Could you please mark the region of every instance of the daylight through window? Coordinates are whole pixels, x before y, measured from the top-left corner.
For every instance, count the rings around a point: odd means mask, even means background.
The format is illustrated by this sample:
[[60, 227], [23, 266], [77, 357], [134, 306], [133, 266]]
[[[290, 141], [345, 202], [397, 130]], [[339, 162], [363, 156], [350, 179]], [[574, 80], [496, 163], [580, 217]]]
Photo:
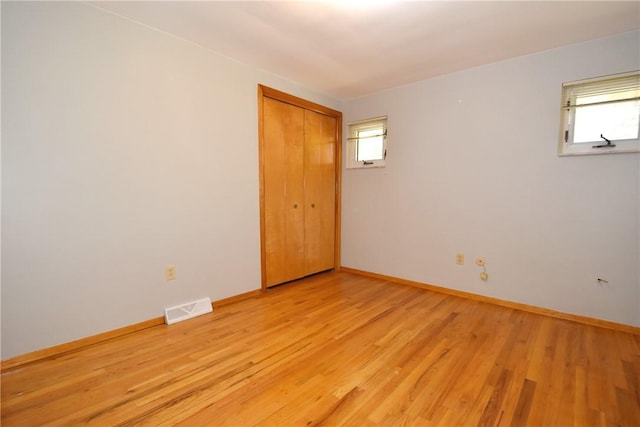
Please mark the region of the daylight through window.
[[387, 117], [376, 118], [349, 124], [349, 134], [347, 146], [347, 168], [384, 167], [386, 155]]
[[640, 151], [640, 71], [618, 75], [563, 84], [563, 119], [559, 155], [581, 154], [593, 154]]

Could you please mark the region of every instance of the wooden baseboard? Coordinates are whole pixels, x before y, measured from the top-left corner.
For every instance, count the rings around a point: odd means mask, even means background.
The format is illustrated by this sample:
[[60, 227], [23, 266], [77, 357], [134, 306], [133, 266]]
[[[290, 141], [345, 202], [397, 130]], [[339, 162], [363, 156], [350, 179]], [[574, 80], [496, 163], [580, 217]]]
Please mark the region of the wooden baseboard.
[[342, 266], [340, 271], [383, 280], [446, 294], [496, 305], [504, 307], [516, 309], [532, 313], [544, 315], [551, 317], [604, 328], [628, 333], [640, 335], [640, 327], [633, 326], [599, 319], [578, 315], [566, 313], [539, 307], [485, 296], [423, 283], [395, 277], [356, 269], [348, 267]]
[[1, 361], [0, 372], [50, 357], [59, 356], [63, 354], [101, 342], [107, 341], [116, 338], [152, 327], [164, 324], [164, 317], [159, 317], [145, 321], [102, 333], [62, 344], [20, 355]]
[[[120, 337], [149, 328], [165, 324], [164, 316], [145, 321], [109, 331], [73, 341], [9, 358], [0, 362], [0, 372], [11, 369], [40, 360], [60, 355], [92, 345]], [[259, 295], [263, 291], [259, 290], [256, 290], [212, 302], [212, 307], [215, 308], [230, 304]]]
[[220, 307], [238, 302], [244, 300], [257, 296], [263, 293], [263, 289], [258, 289], [230, 297], [212, 302], [213, 308]]

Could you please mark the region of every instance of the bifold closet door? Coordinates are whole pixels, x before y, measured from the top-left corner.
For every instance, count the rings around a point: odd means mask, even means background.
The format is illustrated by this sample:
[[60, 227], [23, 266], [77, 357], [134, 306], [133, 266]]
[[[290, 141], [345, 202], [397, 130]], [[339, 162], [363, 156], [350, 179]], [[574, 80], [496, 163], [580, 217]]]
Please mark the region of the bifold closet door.
[[304, 166], [305, 216], [304, 226], [305, 230], [305, 275], [316, 273], [334, 268], [335, 226], [335, 215], [336, 173], [335, 169], [336, 129], [337, 123], [336, 118], [305, 109], [304, 132]]
[[265, 97], [263, 102], [264, 162], [264, 242], [266, 287], [303, 277], [305, 273], [305, 214], [304, 179], [304, 125], [305, 109]]

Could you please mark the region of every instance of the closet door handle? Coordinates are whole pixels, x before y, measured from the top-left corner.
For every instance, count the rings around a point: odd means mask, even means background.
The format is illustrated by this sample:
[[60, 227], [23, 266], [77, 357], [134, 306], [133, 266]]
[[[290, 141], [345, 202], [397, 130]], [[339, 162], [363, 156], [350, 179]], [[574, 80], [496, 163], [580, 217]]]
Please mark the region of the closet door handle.
[[315, 206], [315, 203], [312, 203], [311, 206], [313, 208], [315, 208], [316, 204]]
[[298, 204], [294, 204], [293, 207], [295, 210], [298, 206]]

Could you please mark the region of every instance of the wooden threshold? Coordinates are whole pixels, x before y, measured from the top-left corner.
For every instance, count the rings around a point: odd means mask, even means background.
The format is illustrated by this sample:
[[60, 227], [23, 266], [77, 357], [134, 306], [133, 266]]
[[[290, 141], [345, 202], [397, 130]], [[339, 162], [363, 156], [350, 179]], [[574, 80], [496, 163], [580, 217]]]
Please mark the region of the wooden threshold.
[[[151, 319], [130, 325], [69, 342], [9, 358], [0, 362], [0, 372], [35, 362], [40, 360], [57, 356], [84, 348], [99, 343], [118, 338], [126, 335], [153, 327], [165, 324], [164, 316]], [[215, 308], [231, 304], [259, 295], [263, 291], [259, 289], [212, 302], [212, 307]]]
[[514, 302], [467, 292], [419, 282], [347, 267], [341, 265], [341, 271], [406, 285], [473, 300], [492, 304], [504, 307], [516, 309], [531, 313], [544, 315], [559, 319], [567, 320], [587, 325], [600, 327], [608, 329], [640, 335], [640, 327], [636, 327], [629, 325], [573, 314], [561, 312], [545, 308]]

